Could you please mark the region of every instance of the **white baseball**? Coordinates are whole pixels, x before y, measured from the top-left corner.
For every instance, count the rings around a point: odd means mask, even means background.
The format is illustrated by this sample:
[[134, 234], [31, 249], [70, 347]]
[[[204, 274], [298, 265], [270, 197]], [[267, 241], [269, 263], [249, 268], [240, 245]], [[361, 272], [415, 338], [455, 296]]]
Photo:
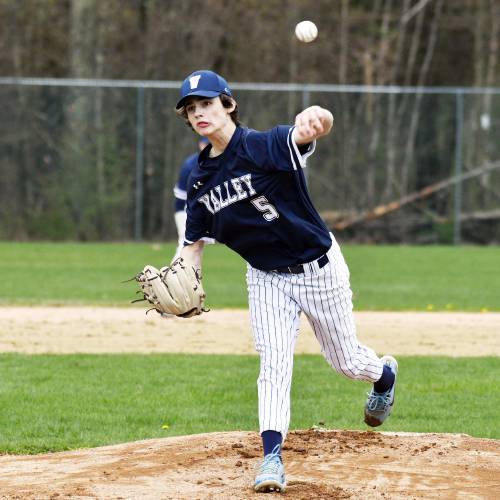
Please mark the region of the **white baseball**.
[[306, 20], [298, 23], [295, 28], [295, 34], [298, 40], [303, 41], [301, 42], [309, 43], [315, 40], [318, 34], [318, 30], [316, 25], [312, 21]]

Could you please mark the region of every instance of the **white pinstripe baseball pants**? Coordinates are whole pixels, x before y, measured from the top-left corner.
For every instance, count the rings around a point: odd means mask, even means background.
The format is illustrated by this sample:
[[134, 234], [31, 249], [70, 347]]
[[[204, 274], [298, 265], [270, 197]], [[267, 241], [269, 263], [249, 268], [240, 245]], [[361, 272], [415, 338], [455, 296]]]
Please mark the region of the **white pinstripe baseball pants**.
[[291, 274], [261, 271], [247, 265], [247, 281], [252, 328], [256, 350], [260, 356], [260, 372], [257, 383], [258, 389], [260, 433], [270, 429], [281, 433], [285, 439], [290, 421], [290, 396], [295, 342], [298, 334], [300, 312], [305, 313], [321, 346], [321, 350], [328, 363], [338, 372], [349, 378], [375, 382], [381, 377], [383, 365], [374, 351], [358, 342], [352, 310], [352, 294], [349, 282], [349, 272], [339, 247], [332, 234], [333, 243], [328, 253], [329, 263], [320, 269], [317, 262], [304, 265], [305, 272], [301, 274]]

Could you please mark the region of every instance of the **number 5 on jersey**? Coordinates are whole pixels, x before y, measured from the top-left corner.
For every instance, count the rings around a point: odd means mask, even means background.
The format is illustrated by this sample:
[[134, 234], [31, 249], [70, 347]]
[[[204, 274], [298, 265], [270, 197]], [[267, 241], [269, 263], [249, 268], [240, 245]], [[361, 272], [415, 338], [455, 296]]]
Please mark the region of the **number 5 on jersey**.
[[260, 196], [249, 201], [261, 212], [263, 213], [263, 216], [266, 221], [270, 221], [275, 219], [279, 217], [279, 214], [274, 206], [271, 204], [269, 202], [265, 196]]

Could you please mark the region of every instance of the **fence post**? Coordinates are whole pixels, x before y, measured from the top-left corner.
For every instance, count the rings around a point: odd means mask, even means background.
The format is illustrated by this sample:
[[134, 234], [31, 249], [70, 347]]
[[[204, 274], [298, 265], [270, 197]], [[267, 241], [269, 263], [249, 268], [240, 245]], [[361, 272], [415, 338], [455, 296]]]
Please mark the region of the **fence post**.
[[135, 241], [142, 241], [142, 222], [143, 218], [144, 178], [144, 87], [138, 87], [137, 96], [137, 113], [136, 136], [136, 164], [135, 187], [135, 209], [134, 232], [134, 237]]
[[[463, 93], [459, 90], [455, 95], [456, 114], [455, 141], [455, 177], [459, 178], [462, 173], [462, 151], [464, 112]], [[460, 244], [461, 240], [461, 222], [462, 200], [462, 180], [456, 180], [454, 192], [454, 232], [453, 236], [455, 245]]]

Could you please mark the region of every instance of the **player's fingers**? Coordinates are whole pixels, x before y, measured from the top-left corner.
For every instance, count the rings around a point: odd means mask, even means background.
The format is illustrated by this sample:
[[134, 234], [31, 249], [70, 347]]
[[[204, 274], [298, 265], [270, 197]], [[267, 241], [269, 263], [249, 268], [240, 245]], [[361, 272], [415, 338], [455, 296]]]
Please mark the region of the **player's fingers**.
[[320, 110], [316, 115], [317, 120], [319, 123], [318, 127], [317, 125], [317, 130], [319, 134], [323, 134], [328, 133], [331, 127], [331, 122], [330, 124], [329, 118], [330, 112], [325, 112], [325, 110]]
[[308, 115], [306, 123], [306, 127], [308, 131], [311, 135], [315, 135], [320, 134], [323, 132], [323, 125], [321, 121], [317, 116], [313, 115]]
[[296, 125], [299, 127], [307, 127], [308, 125], [308, 119], [307, 114], [303, 112], [296, 116]]
[[312, 131], [306, 116], [302, 115], [304, 114], [298, 114], [296, 118], [296, 122], [295, 124], [298, 130], [302, 135], [307, 136], [312, 135]]
[[310, 122], [311, 126], [317, 133], [321, 133], [324, 131], [324, 127], [323, 123], [319, 117], [318, 116], [314, 116], [311, 120]]
[[307, 139], [313, 136], [314, 134], [313, 130], [309, 129], [311, 128], [307, 126], [302, 126], [298, 128], [298, 130], [299, 132], [302, 137], [302, 138]]

